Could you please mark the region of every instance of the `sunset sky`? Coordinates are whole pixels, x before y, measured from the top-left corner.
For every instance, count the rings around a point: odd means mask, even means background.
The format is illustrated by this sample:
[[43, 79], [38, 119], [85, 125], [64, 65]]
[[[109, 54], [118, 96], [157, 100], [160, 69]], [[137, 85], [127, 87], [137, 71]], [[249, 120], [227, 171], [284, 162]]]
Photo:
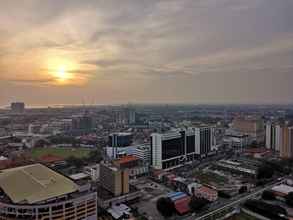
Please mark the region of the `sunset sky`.
[[293, 0], [131, 0], [0, 0], [0, 106], [7, 105], [13, 101], [23, 101], [29, 105], [74, 104], [103, 104], [137, 102], [176, 103], [293, 103]]

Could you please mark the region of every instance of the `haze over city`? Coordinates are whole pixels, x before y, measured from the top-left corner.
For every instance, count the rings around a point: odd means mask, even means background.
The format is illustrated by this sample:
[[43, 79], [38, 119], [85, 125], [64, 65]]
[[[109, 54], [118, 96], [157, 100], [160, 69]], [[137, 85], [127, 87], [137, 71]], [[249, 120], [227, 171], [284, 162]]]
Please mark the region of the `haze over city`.
[[0, 220], [241, 220], [293, 220], [293, 0], [17, 0], [0, 0]]
[[135, 102], [174, 103], [291, 103], [293, 99], [293, 63], [293, 1], [289, 0], [278, 1], [274, 0], [196, 0], [167, 1], [149, 0], [144, 1], [130, 0], [119, 1], [73, 0], [69, 1], [31, 0], [22, 1], [12, 0], [5, 0], [0, 2], [0, 106], [8, 105], [12, 101], [23, 101], [28, 105], [77, 104], [105, 104]]

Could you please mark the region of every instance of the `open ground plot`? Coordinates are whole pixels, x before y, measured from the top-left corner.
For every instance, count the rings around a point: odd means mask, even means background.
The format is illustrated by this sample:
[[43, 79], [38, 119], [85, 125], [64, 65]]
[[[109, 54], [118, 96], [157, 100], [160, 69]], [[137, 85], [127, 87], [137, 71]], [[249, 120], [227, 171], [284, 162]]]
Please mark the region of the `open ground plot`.
[[41, 157], [44, 155], [48, 155], [48, 154], [61, 157], [63, 158], [67, 158], [71, 156], [73, 156], [79, 158], [83, 158], [87, 156], [91, 150], [92, 149], [82, 148], [65, 148], [59, 147], [53, 148], [36, 148], [31, 150], [31, 156], [36, 159], [37, 158]]
[[141, 178], [132, 183], [134, 185], [143, 192], [143, 196], [140, 201], [140, 202], [134, 206], [138, 208], [139, 212], [148, 217], [148, 219], [153, 220], [162, 220], [164, 219], [158, 212], [156, 208], [156, 202], [159, 198], [164, 196], [168, 193], [172, 191], [170, 189], [163, 185], [146, 178]]
[[209, 184], [216, 183], [216, 185], [224, 185], [228, 183], [228, 179], [225, 177], [217, 174], [213, 172], [209, 172], [195, 171], [193, 173], [193, 177], [194, 177], [199, 180], [200, 180], [201, 183], [205, 184]]

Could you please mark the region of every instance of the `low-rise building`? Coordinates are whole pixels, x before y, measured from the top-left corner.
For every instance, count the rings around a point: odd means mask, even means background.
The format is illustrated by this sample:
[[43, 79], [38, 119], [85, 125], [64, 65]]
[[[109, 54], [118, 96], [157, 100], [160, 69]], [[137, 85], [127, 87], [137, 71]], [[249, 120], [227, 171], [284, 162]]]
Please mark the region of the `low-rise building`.
[[114, 204], [109, 208], [107, 209], [108, 213], [110, 213], [113, 218], [116, 219], [120, 219], [124, 216], [127, 215], [125, 216], [130, 216], [131, 210], [129, 207], [124, 204]]
[[283, 197], [287, 196], [290, 192], [293, 192], [293, 187], [288, 185], [282, 184], [275, 186], [271, 189], [272, 191], [276, 196]]
[[217, 200], [218, 198], [218, 192], [215, 190], [205, 186], [201, 186], [194, 189], [194, 194], [196, 197], [203, 198], [211, 202]]
[[38, 158], [38, 161], [43, 164], [47, 166], [53, 167], [64, 166], [66, 163], [64, 158], [54, 155], [49, 154], [45, 154], [47, 155], [44, 155]]
[[235, 133], [233, 134], [226, 134], [223, 140], [224, 144], [225, 144], [233, 148], [241, 151], [249, 146], [252, 142], [252, 140], [250, 136], [246, 134], [243, 134]]
[[89, 174], [92, 180], [93, 181], [97, 181], [99, 180], [100, 172], [100, 165], [98, 164], [90, 166], [88, 166], [84, 167], [84, 173]]
[[252, 177], [256, 177], [258, 167], [240, 162], [228, 160], [221, 160], [217, 162], [216, 161], [215, 165], [217, 169], [226, 170], [233, 173], [247, 176]]
[[144, 164], [142, 160], [141, 160], [135, 156], [131, 155], [127, 155], [127, 156], [122, 157], [113, 161], [113, 164], [120, 169], [128, 169], [129, 176], [132, 178], [136, 178], [138, 176], [144, 175], [148, 174], [149, 170], [149, 167], [145, 164]]
[[150, 144], [145, 144], [141, 145], [134, 145], [123, 147], [113, 148], [115, 147], [106, 147], [106, 151], [107, 155], [110, 159], [114, 159], [119, 158], [125, 156], [132, 155], [138, 158], [143, 161], [144, 164], [150, 164], [151, 159], [151, 155]]
[[264, 148], [250, 148], [252, 149], [247, 149], [243, 152], [245, 156], [250, 156], [254, 158], [263, 158], [272, 156], [272, 151], [268, 149]]
[[170, 198], [174, 205], [176, 212], [180, 215], [182, 215], [188, 213], [190, 210], [189, 206], [190, 198], [186, 193], [182, 192], [172, 192], [167, 194], [167, 197]]

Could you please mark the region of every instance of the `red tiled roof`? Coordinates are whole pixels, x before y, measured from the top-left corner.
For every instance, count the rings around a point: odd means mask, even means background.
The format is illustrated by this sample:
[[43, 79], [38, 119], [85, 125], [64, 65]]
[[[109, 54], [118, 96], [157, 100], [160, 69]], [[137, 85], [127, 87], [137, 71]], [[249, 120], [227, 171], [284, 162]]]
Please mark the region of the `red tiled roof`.
[[251, 149], [247, 149], [246, 148], [245, 153], [262, 153], [269, 152], [269, 150], [265, 148], [249, 148]]
[[125, 156], [121, 158], [116, 160], [115, 162], [120, 163], [118, 164], [122, 164], [130, 162], [139, 160], [140, 159], [132, 155], [128, 155], [126, 156]]
[[185, 197], [175, 201], [175, 203], [174, 203], [176, 211], [181, 215], [188, 213], [190, 210], [189, 206], [190, 198], [191, 197], [187, 196]]
[[287, 195], [285, 193], [274, 191], [272, 191], [275, 196], [281, 197], [285, 197]]
[[11, 160], [10, 159], [6, 160], [0, 161], [0, 170], [16, 167], [21, 166], [27, 165], [32, 163], [32, 161], [28, 160], [24, 161], [26, 160], [16, 159], [18, 160]]
[[217, 191], [208, 187], [204, 186], [202, 186], [198, 189], [201, 191], [206, 193], [210, 195], [217, 194]]
[[0, 161], [0, 170], [3, 169], [5, 169], [11, 166], [12, 165], [12, 161], [9, 159], [8, 160], [4, 160]]
[[174, 174], [170, 174], [165, 177], [170, 181], [173, 181], [176, 177], [176, 175]]
[[166, 173], [166, 171], [157, 169], [153, 169], [153, 175], [159, 175], [165, 173]]

